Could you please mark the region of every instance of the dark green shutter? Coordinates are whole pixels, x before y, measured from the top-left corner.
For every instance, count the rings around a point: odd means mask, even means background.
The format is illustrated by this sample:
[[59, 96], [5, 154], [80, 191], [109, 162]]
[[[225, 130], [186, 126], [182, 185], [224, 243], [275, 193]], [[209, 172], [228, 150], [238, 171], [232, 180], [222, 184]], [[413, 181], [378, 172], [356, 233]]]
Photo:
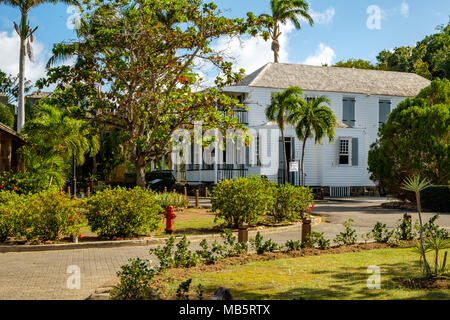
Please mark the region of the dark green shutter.
[[343, 123], [348, 125], [352, 127], [354, 127], [355, 123], [355, 99], [353, 98], [344, 98], [343, 101]]
[[358, 166], [359, 162], [358, 160], [359, 150], [358, 146], [359, 142], [359, 139], [357, 138], [352, 138], [352, 166]]
[[391, 110], [391, 101], [387, 100], [380, 100], [379, 103], [379, 124], [386, 123]]

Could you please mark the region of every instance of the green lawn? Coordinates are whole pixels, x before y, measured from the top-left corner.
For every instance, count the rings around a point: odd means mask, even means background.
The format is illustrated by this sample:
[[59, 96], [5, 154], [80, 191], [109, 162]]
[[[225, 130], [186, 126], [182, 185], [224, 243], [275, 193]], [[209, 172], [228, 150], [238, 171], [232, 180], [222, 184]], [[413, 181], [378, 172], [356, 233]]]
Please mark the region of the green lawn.
[[[339, 254], [329, 254], [251, 263], [244, 265], [229, 267], [222, 271], [198, 274], [193, 274], [192, 289], [200, 283], [206, 288], [205, 293], [210, 294], [221, 285], [230, 289], [234, 299], [320, 299], [450, 299], [450, 289], [444, 289], [438, 290], [406, 289], [392, 278], [418, 277], [421, 273], [418, 264], [418, 256], [409, 248], [391, 248]], [[370, 275], [366, 273], [368, 267], [373, 265], [379, 266], [381, 270], [381, 290], [368, 290], [367, 285], [367, 280]]]

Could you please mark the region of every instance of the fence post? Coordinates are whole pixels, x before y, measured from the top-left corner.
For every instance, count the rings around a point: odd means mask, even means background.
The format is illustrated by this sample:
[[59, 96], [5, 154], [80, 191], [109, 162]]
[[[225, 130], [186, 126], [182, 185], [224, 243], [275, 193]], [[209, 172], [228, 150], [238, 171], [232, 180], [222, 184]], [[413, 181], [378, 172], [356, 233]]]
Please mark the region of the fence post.
[[90, 198], [90, 188], [88, 185], [87, 190], [87, 198]]
[[196, 189], [195, 194], [195, 207], [198, 208], [199, 208], [199, 189]]
[[248, 224], [241, 222], [238, 227], [238, 242], [240, 243], [244, 243], [246, 252], [247, 252], [248, 248], [247, 249], [248, 235]]
[[209, 193], [208, 187], [205, 187], [205, 197], [208, 197], [208, 191]]
[[70, 197], [71, 195], [71, 189], [69, 185], [67, 188], [67, 192]]
[[309, 219], [304, 219], [302, 225], [302, 229], [301, 240], [302, 244], [305, 244], [307, 248], [311, 246], [310, 240], [308, 237], [308, 236], [311, 232], [311, 220]]
[[164, 193], [167, 193], [167, 187], [164, 187]]
[[186, 185], [185, 187], [184, 185], [184, 195], [186, 199], [188, 198], [187, 189]]

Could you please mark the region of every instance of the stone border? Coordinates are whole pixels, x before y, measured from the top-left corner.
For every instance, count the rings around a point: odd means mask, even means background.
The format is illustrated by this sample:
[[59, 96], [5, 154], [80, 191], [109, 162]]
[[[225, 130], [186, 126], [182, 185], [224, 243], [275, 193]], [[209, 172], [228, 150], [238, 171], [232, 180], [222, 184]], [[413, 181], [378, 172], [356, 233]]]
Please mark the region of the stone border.
[[[75, 243], [61, 244], [33, 245], [0, 245], [0, 253], [21, 252], [51, 251], [56, 250], [72, 250], [77, 249], [100, 248], [130, 247], [137, 246], [143, 246], [160, 245], [164, 244], [167, 238], [144, 238], [146, 239], [132, 240], [100, 241], [96, 242]], [[263, 234], [269, 234], [292, 230], [295, 229], [301, 229], [301, 223], [295, 225], [280, 227], [272, 227], [265, 229], [249, 229], [249, 235], [256, 235], [257, 231]], [[217, 239], [221, 238], [220, 234], [207, 234], [203, 235], [187, 236], [190, 241], [198, 242], [204, 239], [210, 240], [211, 239]], [[312, 225], [316, 225], [322, 223], [322, 217], [317, 217], [312, 219]], [[182, 235], [176, 237], [177, 240], [182, 237]], [[237, 232], [232, 232], [236, 235], [237, 235]]]

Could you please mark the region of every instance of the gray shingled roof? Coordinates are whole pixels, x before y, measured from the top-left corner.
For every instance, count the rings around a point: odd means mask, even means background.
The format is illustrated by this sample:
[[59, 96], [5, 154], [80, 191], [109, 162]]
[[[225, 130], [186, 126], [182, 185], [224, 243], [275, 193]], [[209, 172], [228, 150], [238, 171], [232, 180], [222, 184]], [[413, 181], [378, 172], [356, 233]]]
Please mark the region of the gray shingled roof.
[[240, 82], [235, 85], [240, 86], [261, 87], [283, 89], [293, 86], [297, 86], [301, 88], [305, 91], [319, 91], [370, 94], [407, 97], [412, 97], [417, 95], [422, 89], [430, 84], [430, 81], [418, 75], [411, 73], [346, 68], [332, 67], [324, 67], [294, 64], [274, 63], [269, 63], [246, 77]]

